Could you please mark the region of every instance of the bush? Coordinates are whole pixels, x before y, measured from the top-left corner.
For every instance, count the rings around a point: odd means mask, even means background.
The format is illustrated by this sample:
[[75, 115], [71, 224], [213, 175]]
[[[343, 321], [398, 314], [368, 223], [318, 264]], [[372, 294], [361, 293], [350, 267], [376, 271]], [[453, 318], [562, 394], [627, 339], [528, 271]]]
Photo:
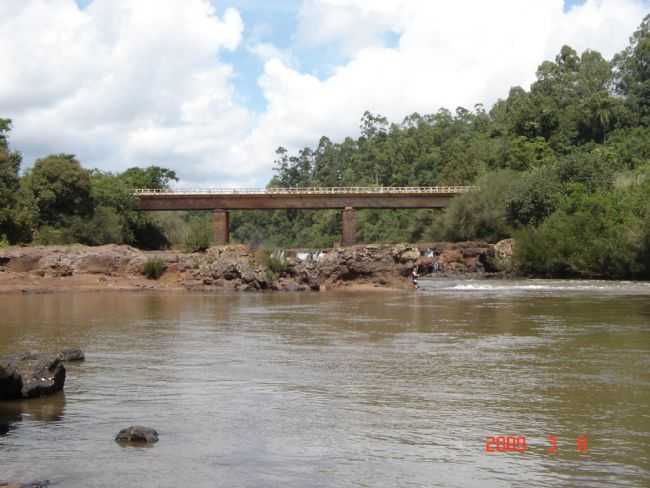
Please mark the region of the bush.
[[7, 235], [2, 234], [1, 236], [0, 234], [0, 249], [3, 248], [9, 247], [10, 245], [10, 244], [6, 236]]
[[477, 182], [479, 189], [453, 198], [442, 219], [435, 219], [434, 225], [439, 225], [440, 229], [432, 229], [429, 235], [435, 238], [440, 238], [457, 241], [480, 239], [494, 242], [510, 236], [512, 231], [506, 220], [506, 203], [512, 187], [518, 175], [510, 170], [502, 170], [486, 175]]
[[146, 261], [144, 265], [144, 269], [143, 273], [148, 279], [157, 280], [162, 276], [166, 269], [166, 265], [162, 259], [156, 258], [151, 258]]
[[285, 273], [289, 269], [289, 265], [286, 259], [282, 257], [271, 255], [268, 262], [268, 267], [273, 273], [280, 274]]
[[643, 273], [640, 228], [639, 218], [629, 207], [626, 195], [613, 192], [587, 193], [582, 185], [578, 185], [573, 188], [560, 209], [555, 212], [538, 227], [525, 229], [516, 236], [515, 261], [519, 270], [528, 273], [554, 275], [619, 278], [637, 275]]
[[266, 249], [260, 248], [255, 253], [256, 262], [260, 265], [266, 268], [266, 276], [271, 282], [289, 270], [289, 263], [284, 257], [277, 254]]
[[64, 245], [76, 243], [77, 240], [73, 230], [69, 227], [62, 227], [58, 228], [53, 226], [45, 225], [38, 230], [36, 238], [34, 239], [34, 243], [38, 245]]
[[209, 222], [207, 219], [201, 218], [194, 218], [189, 222], [188, 231], [184, 243], [184, 247], [187, 252], [197, 252], [204, 251], [210, 247], [212, 239], [212, 229]]
[[123, 219], [114, 208], [100, 206], [96, 208], [93, 216], [88, 219], [84, 219], [73, 217], [70, 224], [70, 229], [75, 239], [75, 242], [92, 246], [96, 245], [115, 244], [123, 244], [125, 240], [123, 231], [124, 223]]

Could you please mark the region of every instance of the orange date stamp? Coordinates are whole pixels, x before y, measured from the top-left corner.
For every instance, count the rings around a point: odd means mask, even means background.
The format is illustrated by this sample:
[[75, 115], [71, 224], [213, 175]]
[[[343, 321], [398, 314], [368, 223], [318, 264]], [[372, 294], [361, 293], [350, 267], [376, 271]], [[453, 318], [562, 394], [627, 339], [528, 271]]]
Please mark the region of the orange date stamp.
[[[525, 453], [529, 446], [525, 436], [517, 435], [511, 435], [507, 436], [502, 435], [498, 436], [491, 436], [486, 438], [485, 449], [485, 453], [508, 453], [517, 452], [522, 454]], [[581, 435], [576, 438], [576, 452], [585, 453], [588, 451], [588, 439], [586, 435]], [[546, 454], [555, 454], [558, 450], [558, 437], [550, 434], [547, 438], [549, 445]]]

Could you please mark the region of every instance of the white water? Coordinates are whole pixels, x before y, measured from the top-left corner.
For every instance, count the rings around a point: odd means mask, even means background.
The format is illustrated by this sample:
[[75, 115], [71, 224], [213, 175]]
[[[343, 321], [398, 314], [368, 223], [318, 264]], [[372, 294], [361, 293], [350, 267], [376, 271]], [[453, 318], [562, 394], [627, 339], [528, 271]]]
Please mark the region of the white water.
[[487, 279], [470, 281], [466, 280], [433, 279], [421, 279], [420, 288], [423, 293], [483, 293], [534, 294], [551, 294], [556, 295], [566, 293], [593, 293], [629, 295], [650, 294], [650, 282], [618, 281], [590, 280], [558, 280], [536, 279], [512, 280], [495, 280]]

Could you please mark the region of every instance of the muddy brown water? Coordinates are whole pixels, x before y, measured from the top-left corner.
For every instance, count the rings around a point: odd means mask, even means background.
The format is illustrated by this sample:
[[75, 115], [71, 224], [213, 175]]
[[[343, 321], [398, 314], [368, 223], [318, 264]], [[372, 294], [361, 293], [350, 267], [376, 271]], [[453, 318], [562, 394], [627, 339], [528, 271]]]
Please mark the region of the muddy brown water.
[[[65, 394], [40, 400], [0, 404], [0, 480], [50, 479], [60, 487], [272, 486], [451, 487], [650, 486], [650, 284], [542, 281], [500, 282], [423, 280], [418, 293], [188, 294], [89, 293], [0, 296], [0, 353], [80, 346], [86, 351], [86, 363], [68, 365]], [[124, 448], [112, 440], [121, 428], [138, 423], [158, 429], [161, 441], [152, 448]], [[526, 452], [486, 452], [486, 438], [500, 435], [526, 437]], [[577, 451], [577, 436], [587, 437], [587, 451]], [[551, 455], [549, 435], [557, 438], [557, 451]]]

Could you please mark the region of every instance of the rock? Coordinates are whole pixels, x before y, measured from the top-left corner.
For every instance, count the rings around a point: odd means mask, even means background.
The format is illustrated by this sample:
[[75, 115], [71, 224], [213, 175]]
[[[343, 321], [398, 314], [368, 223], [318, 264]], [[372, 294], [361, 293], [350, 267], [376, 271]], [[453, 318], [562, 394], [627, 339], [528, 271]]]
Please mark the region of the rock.
[[8, 364], [0, 361], [0, 400], [8, 400], [21, 398], [22, 384], [22, 379], [15, 369]]
[[498, 242], [494, 245], [494, 250], [497, 257], [502, 258], [512, 258], [513, 255], [514, 241], [513, 239], [506, 239]]
[[119, 443], [146, 444], [152, 444], [158, 442], [158, 433], [154, 429], [141, 426], [131, 426], [122, 430], [115, 436], [115, 441]]
[[40, 481], [33, 481], [25, 483], [11, 482], [4, 481], [0, 481], [0, 488], [43, 488], [51, 485], [49, 480], [42, 480]]
[[84, 361], [85, 359], [85, 354], [81, 349], [77, 348], [67, 348], [58, 353], [58, 357], [60, 360], [65, 362]]
[[[0, 249], [0, 271], [11, 273], [29, 273], [46, 277], [81, 276], [92, 277], [92, 283], [98, 287], [104, 287], [109, 277], [129, 279], [128, 287], [152, 289], [172, 284], [192, 290], [277, 290], [292, 291], [329, 289], [356, 284], [411, 288], [409, 276], [414, 266], [419, 266], [421, 275], [433, 272], [493, 272], [509, 266], [500, 266], [500, 255], [511, 256], [511, 249], [503, 241], [495, 246], [477, 241], [452, 243], [436, 242], [418, 246], [407, 244], [384, 244], [351, 246], [309, 252], [309, 259], [294, 259], [288, 251], [284, 256], [284, 267], [269, 273], [268, 265], [258, 252], [252, 252], [250, 248], [240, 245], [213, 247], [202, 253], [180, 253], [176, 251], [143, 251], [126, 246], [114, 245], [92, 247], [77, 245], [73, 246], [13, 247]], [[145, 286], [140, 282], [144, 263], [154, 257], [164, 260], [169, 270], [176, 270], [164, 284], [149, 283]], [[82, 279], [68, 280], [74, 288]]]
[[[62, 361], [58, 356], [42, 354], [25, 353], [0, 360], [0, 370], [5, 379], [4, 383], [0, 381], [4, 388], [0, 388], [0, 399], [6, 399], [33, 398], [48, 395], [62, 390], [64, 386], [66, 373]], [[17, 385], [20, 385], [20, 391], [17, 390]]]

